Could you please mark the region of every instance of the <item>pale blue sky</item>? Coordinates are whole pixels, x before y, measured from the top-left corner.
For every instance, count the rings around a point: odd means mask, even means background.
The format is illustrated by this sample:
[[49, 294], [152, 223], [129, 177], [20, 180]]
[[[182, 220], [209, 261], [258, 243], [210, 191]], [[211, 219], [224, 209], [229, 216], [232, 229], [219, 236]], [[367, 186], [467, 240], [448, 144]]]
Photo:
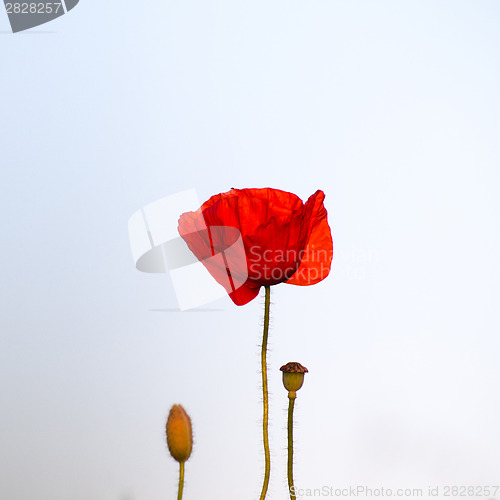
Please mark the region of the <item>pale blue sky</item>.
[[319, 188], [324, 191], [334, 243], [333, 274], [314, 287], [274, 286], [270, 340], [272, 474], [269, 500], [286, 498], [286, 391], [281, 387], [280, 365], [297, 360], [310, 369], [296, 403], [296, 486], [303, 488], [358, 485], [420, 487], [437, 484], [498, 484], [500, 436], [499, 290], [500, 212], [500, 3], [496, 1], [242, 1], [139, 2], [81, 0], [73, 12], [27, 33], [9, 34], [8, 16], [0, 11], [1, 115], [1, 254], [2, 269], [0, 332], [0, 497], [10, 500], [161, 500], [176, 497], [177, 465], [168, 455], [163, 428], [171, 404], [182, 403], [194, 422], [195, 448], [186, 468], [185, 499], [244, 500], [258, 497], [264, 464], [260, 441], [260, 379], [258, 358], [263, 310], [261, 297], [239, 309], [227, 298], [205, 307], [221, 311], [173, 313], [153, 311], [177, 306], [168, 276], [142, 274], [134, 269], [126, 225], [133, 212], [164, 196], [195, 187], [201, 200], [233, 187], [276, 187], [306, 198]]

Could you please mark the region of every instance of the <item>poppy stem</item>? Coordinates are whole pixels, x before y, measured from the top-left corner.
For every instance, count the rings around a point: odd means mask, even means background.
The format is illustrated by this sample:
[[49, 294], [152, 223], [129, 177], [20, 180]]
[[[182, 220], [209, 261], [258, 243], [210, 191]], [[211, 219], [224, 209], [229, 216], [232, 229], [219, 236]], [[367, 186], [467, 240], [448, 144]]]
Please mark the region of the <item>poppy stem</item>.
[[179, 473], [178, 495], [177, 500], [182, 500], [183, 493], [184, 479], [184, 468], [185, 462], [180, 462], [179, 465], [180, 466]]
[[269, 483], [270, 473], [270, 455], [268, 429], [268, 418], [269, 414], [268, 393], [267, 368], [266, 358], [270, 315], [270, 286], [265, 286], [265, 301], [264, 324], [263, 337], [261, 355], [262, 377], [263, 405], [263, 441], [265, 456], [265, 471], [264, 480], [261, 493], [260, 500], [264, 500], [265, 499]]
[[292, 398], [289, 393], [288, 421], [288, 470], [287, 468], [288, 476], [288, 482], [289, 492], [291, 500], [293, 500], [296, 498], [294, 486], [293, 481], [293, 413], [295, 398], [295, 393]]

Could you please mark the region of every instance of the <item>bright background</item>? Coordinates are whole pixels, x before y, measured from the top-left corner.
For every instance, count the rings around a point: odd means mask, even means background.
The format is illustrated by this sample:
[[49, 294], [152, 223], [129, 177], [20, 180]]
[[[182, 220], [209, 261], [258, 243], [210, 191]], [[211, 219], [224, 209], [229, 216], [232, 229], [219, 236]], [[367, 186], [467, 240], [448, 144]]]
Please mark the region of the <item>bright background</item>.
[[186, 473], [185, 499], [244, 500], [259, 497], [264, 461], [260, 440], [261, 396], [258, 358], [262, 320], [262, 297], [240, 309], [226, 299], [205, 306], [206, 312], [157, 312], [177, 306], [168, 276], [142, 274], [133, 267], [126, 222], [138, 208], [170, 194], [195, 187], [201, 200], [232, 187], [277, 187], [306, 198], [318, 188], [325, 190], [335, 252], [332, 275], [315, 287], [274, 286], [270, 356], [272, 475], [269, 499], [286, 499], [286, 392], [281, 385], [280, 365], [295, 359], [310, 368], [296, 405], [296, 486], [302, 488], [355, 486], [425, 488], [429, 485], [498, 485], [500, 481], [500, 317], [500, 201], [500, 3], [496, 0], [341, 1], [335, 0], [141, 2], [84, 0], [69, 14], [29, 32], [11, 35], [5, 11], [0, 12], [1, 114], [1, 154], [0, 497], [10, 500], [162, 500], [176, 497], [178, 465], [168, 456], [163, 427], [171, 404], [181, 403], [192, 417], [196, 442]]

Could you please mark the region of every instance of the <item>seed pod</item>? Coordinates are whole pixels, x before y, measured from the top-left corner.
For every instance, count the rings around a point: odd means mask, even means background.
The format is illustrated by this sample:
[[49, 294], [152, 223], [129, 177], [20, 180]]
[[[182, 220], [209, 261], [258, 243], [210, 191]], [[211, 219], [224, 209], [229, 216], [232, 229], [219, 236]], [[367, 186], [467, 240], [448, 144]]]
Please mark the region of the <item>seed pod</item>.
[[166, 437], [169, 450], [173, 458], [179, 462], [182, 463], [189, 459], [192, 449], [193, 442], [191, 421], [184, 408], [180, 405], [173, 405], [169, 414], [166, 425]]
[[283, 372], [283, 382], [284, 386], [289, 392], [289, 398], [296, 398], [296, 391], [302, 387], [304, 379], [304, 374], [308, 372], [307, 368], [297, 362], [290, 362], [283, 366], [279, 369]]

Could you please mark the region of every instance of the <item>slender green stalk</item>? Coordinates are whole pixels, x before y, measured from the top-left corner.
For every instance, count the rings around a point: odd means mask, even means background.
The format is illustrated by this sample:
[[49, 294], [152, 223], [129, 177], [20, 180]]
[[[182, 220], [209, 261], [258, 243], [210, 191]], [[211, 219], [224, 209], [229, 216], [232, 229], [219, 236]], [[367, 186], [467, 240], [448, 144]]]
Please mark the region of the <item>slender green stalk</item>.
[[293, 397], [289, 394], [288, 421], [288, 484], [289, 492], [291, 500], [293, 500], [296, 498], [293, 481], [293, 413], [295, 398], [295, 393], [293, 393]]
[[178, 496], [178, 500], [182, 500], [184, 483], [184, 468], [185, 462], [180, 462], [179, 477]]
[[269, 483], [270, 473], [270, 455], [268, 429], [268, 415], [269, 411], [268, 402], [268, 392], [267, 369], [266, 357], [267, 353], [267, 348], [270, 314], [270, 286], [265, 286], [265, 302], [264, 325], [262, 346], [261, 353], [262, 379], [263, 403], [263, 441], [265, 456], [265, 471], [264, 480], [261, 493], [260, 500], [264, 500], [265, 499]]

